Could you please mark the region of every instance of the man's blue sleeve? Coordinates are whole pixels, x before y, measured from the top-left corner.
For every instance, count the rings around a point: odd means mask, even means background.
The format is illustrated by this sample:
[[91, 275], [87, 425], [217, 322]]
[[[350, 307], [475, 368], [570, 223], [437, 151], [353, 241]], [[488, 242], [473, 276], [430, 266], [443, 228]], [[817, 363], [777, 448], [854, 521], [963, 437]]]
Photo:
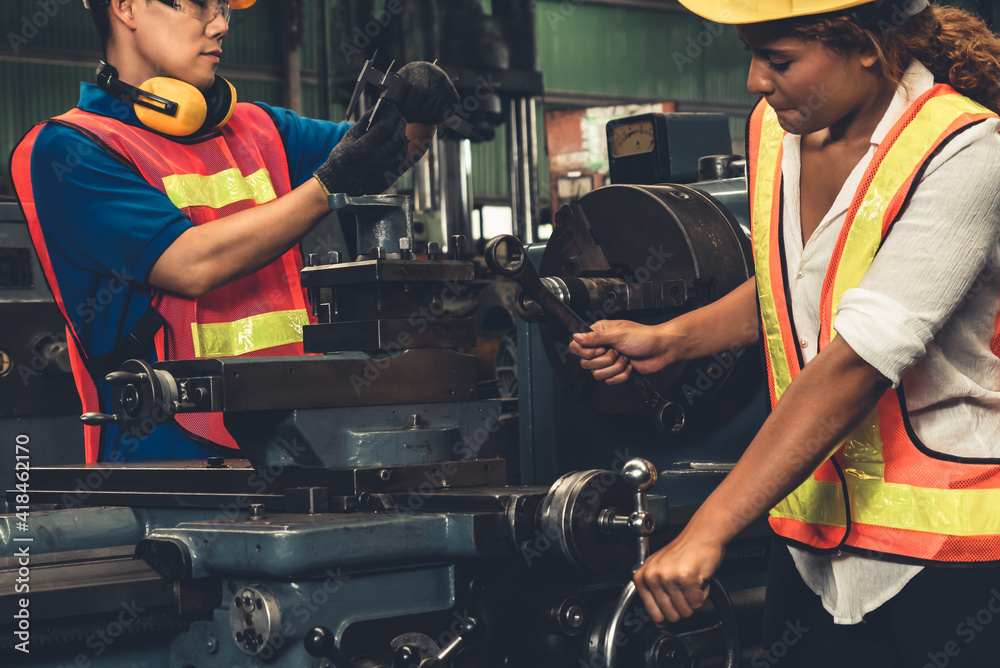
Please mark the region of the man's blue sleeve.
[[92, 140], [76, 130], [50, 123], [38, 133], [31, 155], [31, 176], [38, 215], [56, 272], [60, 273], [60, 262], [69, 263], [63, 269], [71, 273], [86, 272], [107, 276], [121, 275], [148, 285], [148, 274], [156, 260], [182, 233], [194, 226], [191, 220], [174, 205], [165, 194], [151, 185], [136, 171], [112, 156]]
[[327, 159], [330, 152], [353, 125], [346, 122], [337, 123], [301, 117], [293, 111], [279, 107], [275, 107], [262, 103], [256, 103], [271, 115], [284, 139], [289, 161], [291, 183], [294, 188], [306, 182], [312, 175]]

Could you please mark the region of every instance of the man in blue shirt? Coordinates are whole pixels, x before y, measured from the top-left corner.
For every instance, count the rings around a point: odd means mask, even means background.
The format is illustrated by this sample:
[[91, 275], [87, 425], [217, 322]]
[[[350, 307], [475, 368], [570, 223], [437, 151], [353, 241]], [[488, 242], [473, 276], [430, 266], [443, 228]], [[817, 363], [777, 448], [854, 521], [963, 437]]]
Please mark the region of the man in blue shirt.
[[[370, 129], [367, 118], [356, 126], [305, 119], [290, 111], [264, 105], [235, 104], [231, 85], [215, 76], [231, 9], [228, 0], [90, 0], [90, 8], [107, 56], [96, 86], [82, 83], [79, 107], [34, 129], [14, 153], [12, 175], [48, 279], [69, 325], [74, 371], [86, 410], [109, 410], [110, 388], [103, 378], [130, 332], [141, 340], [156, 331], [154, 346], [142, 352], [147, 361], [242, 354], [264, 356], [301, 353], [301, 326], [309, 321], [296, 271], [302, 266], [296, 243], [328, 213], [328, 193], [375, 194], [391, 186], [401, 161], [415, 162], [434, 129], [459, 98], [444, 72], [427, 63], [413, 63], [399, 71], [414, 87], [402, 107], [384, 103]], [[204, 416], [184, 422], [178, 419], [139, 437], [125, 435], [114, 425], [87, 429], [87, 461], [193, 458], [232, 453], [235, 444], [221, 426], [221, 416]], [[211, 347], [219, 332], [240, 339], [239, 345]], [[172, 101], [180, 103], [172, 115], [163, 111]], [[185, 114], [196, 110], [194, 125]]]

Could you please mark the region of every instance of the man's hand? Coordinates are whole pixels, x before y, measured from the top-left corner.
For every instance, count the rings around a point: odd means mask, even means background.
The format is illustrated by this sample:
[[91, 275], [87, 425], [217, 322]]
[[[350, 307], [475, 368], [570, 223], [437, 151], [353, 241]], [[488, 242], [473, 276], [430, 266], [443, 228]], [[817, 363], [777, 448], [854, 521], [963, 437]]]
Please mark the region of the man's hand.
[[[401, 174], [400, 164], [405, 162], [407, 147], [406, 123], [397, 106], [389, 100], [380, 105], [378, 116], [366, 133], [371, 111], [364, 115], [358, 123], [349, 130], [331, 152], [329, 158], [314, 174], [327, 194], [344, 193], [351, 195], [378, 194], [390, 187]], [[385, 175], [390, 174], [396, 177], [391, 179]]]
[[433, 64], [421, 61], [407, 64], [398, 71], [397, 75], [408, 82], [412, 87], [402, 106], [402, 113], [407, 122], [429, 125], [437, 125], [446, 119], [449, 111], [453, 110], [459, 101], [459, 96], [450, 78], [442, 69]]
[[626, 382], [633, 368], [643, 374], [651, 374], [680, 359], [676, 343], [656, 327], [623, 320], [594, 322], [593, 332], [575, 334], [569, 348], [571, 353], [581, 358], [581, 367], [592, 371], [594, 379], [606, 381], [610, 386]]

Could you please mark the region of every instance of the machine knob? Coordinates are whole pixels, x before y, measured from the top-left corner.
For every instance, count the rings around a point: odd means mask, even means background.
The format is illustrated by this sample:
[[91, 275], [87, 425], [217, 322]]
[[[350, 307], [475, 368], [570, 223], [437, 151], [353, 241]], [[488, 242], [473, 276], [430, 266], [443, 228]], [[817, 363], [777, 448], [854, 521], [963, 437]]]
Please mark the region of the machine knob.
[[309, 631], [303, 641], [307, 653], [314, 657], [327, 659], [337, 668], [361, 668], [337, 647], [332, 631], [325, 627], [318, 626]]
[[657, 472], [652, 463], [645, 459], [638, 458], [628, 461], [624, 466], [621, 475], [625, 482], [636, 491], [646, 491], [657, 481]]

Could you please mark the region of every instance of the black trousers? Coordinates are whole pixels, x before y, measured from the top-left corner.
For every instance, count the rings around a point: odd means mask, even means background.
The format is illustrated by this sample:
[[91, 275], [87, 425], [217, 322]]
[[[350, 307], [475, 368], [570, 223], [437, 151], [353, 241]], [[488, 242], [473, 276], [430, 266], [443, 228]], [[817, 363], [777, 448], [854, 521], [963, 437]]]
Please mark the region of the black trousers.
[[892, 599], [854, 625], [837, 625], [823, 607], [820, 599], [802, 580], [786, 547], [775, 540], [772, 545], [767, 584], [762, 655], [750, 663], [755, 668], [989, 668], [1000, 667], [1000, 567], [974, 568], [949, 568], [927, 567], [919, 573]]

